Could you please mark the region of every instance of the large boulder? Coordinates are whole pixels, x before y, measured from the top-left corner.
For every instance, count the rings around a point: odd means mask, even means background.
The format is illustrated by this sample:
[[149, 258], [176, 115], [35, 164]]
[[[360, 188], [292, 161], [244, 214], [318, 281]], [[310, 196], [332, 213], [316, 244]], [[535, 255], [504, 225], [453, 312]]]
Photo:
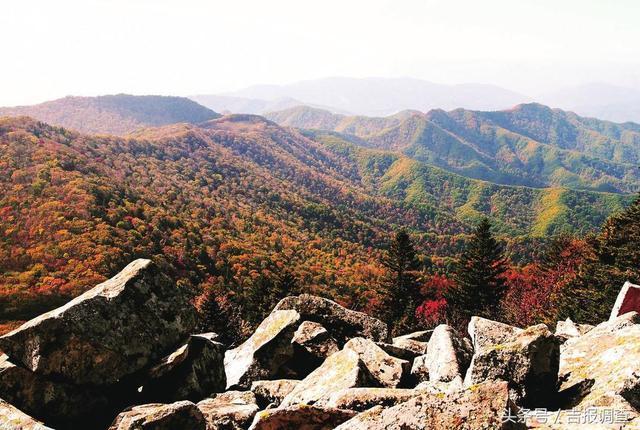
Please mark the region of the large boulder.
[[349, 310], [330, 300], [307, 294], [303, 294], [299, 296], [292, 296], [284, 298], [276, 305], [275, 310], [295, 310], [301, 315], [302, 319], [319, 323], [342, 345], [349, 339], [355, 337], [362, 337], [381, 342], [388, 341], [388, 331], [387, 326], [384, 322], [360, 312]]
[[487, 345], [494, 345], [504, 343], [513, 338], [514, 335], [522, 332], [522, 329], [502, 323], [483, 318], [481, 317], [473, 316], [468, 325], [468, 332], [470, 336], [472, 344], [474, 350], [477, 351]]
[[263, 379], [270, 379], [276, 376], [281, 369], [293, 355], [294, 351], [291, 341], [294, 333], [300, 321], [300, 314], [294, 310], [275, 310], [258, 326], [253, 335], [237, 348], [229, 350], [225, 353], [224, 363], [228, 388], [239, 388], [248, 389], [253, 381]]
[[109, 428], [109, 430], [176, 430], [180, 429], [199, 430], [206, 430], [206, 423], [204, 417], [195, 404], [189, 401], [182, 401], [169, 404], [149, 404], [134, 406], [120, 413]]
[[260, 409], [257, 404], [255, 395], [250, 391], [243, 392], [237, 391], [231, 391], [219, 394], [212, 398], [203, 400], [197, 404], [207, 423], [207, 429], [212, 430], [220, 429], [231, 430], [237, 430], [246, 429], [252, 421], [255, 415]]
[[285, 408], [271, 409], [259, 412], [251, 425], [250, 430], [330, 430], [351, 418], [355, 415], [356, 412], [326, 407], [303, 405], [295, 405]]
[[610, 321], [629, 312], [640, 312], [640, 285], [633, 284], [627, 281], [623, 286], [618, 295], [610, 316]]
[[403, 380], [404, 375], [409, 372], [411, 365], [409, 361], [400, 359], [389, 355], [372, 341], [364, 338], [355, 338], [350, 340], [345, 344], [344, 349], [348, 349], [356, 352], [378, 385], [389, 388], [395, 388], [399, 386]]
[[333, 394], [328, 401], [327, 406], [340, 409], [344, 409], [358, 411], [364, 411], [378, 405], [386, 407], [390, 407], [406, 401], [414, 397], [424, 394], [424, 391], [413, 389], [381, 388], [362, 387], [360, 388], [353, 388], [341, 390]]
[[53, 381], [14, 364], [8, 360], [7, 355], [1, 355], [0, 360], [0, 397], [26, 413], [57, 427], [64, 427], [82, 424], [91, 425], [108, 424], [111, 419], [109, 407], [109, 401], [102, 391], [91, 387], [80, 387], [67, 383]]
[[146, 401], [169, 402], [180, 400], [186, 400], [197, 401], [213, 393], [224, 391], [226, 386], [226, 381], [224, 365], [224, 346], [214, 340], [218, 335], [211, 333], [204, 333], [191, 336], [187, 342], [171, 354], [161, 360], [161, 362], [149, 370], [147, 379], [141, 389], [142, 396]]
[[16, 408], [12, 405], [1, 399], [0, 400], [0, 428], [6, 430], [53, 430]]
[[542, 324], [517, 332], [509, 338], [501, 338], [504, 343], [494, 344], [484, 343], [482, 347], [475, 353], [465, 379], [465, 385], [469, 386], [489, 380], [501, 380], [508, 381], [513, 398], [519, 404], [525, 407], [547, 407], [553, 405], [555, 398], [559, 359], [559, 341], [548, 329], [546, 325]]
[[491, 429], [502, 430], [525, 429], [524, 425], [516, 420], [505, 420], [505, 413], [510, 410], [517, 410], [509, 398], [508, 383], [501, 381], [483, 383], [462, 391], [447, 394], [439, 393], [429, 393], [421, 395], [387, 409], [377, 406], [360, 414], [336, 428], [340, 430], [420, 430], [424, 429], [437, 430], [464, 429], [472, 430], [479, 429]]
[[272, 380], [254, 381], [251, 386], [251, 390], [255, 395], [257, 402], [261, 409], [267, 408], [268, 406], [275, 407], [279, 406], [283, 399], [290, 393], [291, 393], [300, 382], [299, 380], [287, 379], [280, 379], [276, 380]]
[[422, 355], [426, 350], [426, 346], [419, 351], [413, 348], [407, 348], [396, 345], [390, 343], [380, 342], [376, 342], [376, 344], [387, 353], [392, 356], [405, 360], [409, 361], [413, 361], [416, 357]]
[[473, 353], [471, 344], [468, 339], [458, 336], [450, 326], [446, 325], [439, 325], [434, 330], [430, 338], [425, 361], [428, 368], [429, 381], [438, 382], [449, 382], [457, 378], [463, 377], [469, 365]]
[[132, 262], [116, 276], [84, 293], [61, 307], [41, 315], [27, 322], [12, 332], [0, 337], [0, 348], [13, 360], [30, 370], [43, 375], [49, 375], [79, 384], [112, 384], [161, 358], [168, 350], [186, 337], [196, 323], [195, 311], [189, 300], [189, 295], [158, 270], [150, 260], [140, 259]]
[[294, 334], [292, 341], [295, 347], [299, 348], [310, 359], [319, 363], [340, 349], [336, 341], [326, 329], [318, 323], [309, 321], [304, 321], [298, 328]]
[[300, 404], [323, 406], [328, 402], [332, 394], [343, 389], [375, 385], [376, 384], [359, 354], [353, 350], [345, 348], [329, 357], [323, 364], [312, 372], [293, 389], [283, 400], [279, 407], [284, 408]]
[[399, 336], [393, 338], [392, 343], [395, 347], [401, 348], [412, 352], [416, 355], [423, 355], [427, 352], [428, 342], [432, 334], [433, 330], [429, 330], [425, 331], [421, 331]]
[[568, 408], [578, 407], [583, 409], [594, 406], [607, 406], [619, 409], [640, 410], [640, 318], [636, 312], [624, 314], [614, 320], [601, 324], [582, 336], [569, 339], [565, 344], [561, 354], [559, 371], [561, 407]]

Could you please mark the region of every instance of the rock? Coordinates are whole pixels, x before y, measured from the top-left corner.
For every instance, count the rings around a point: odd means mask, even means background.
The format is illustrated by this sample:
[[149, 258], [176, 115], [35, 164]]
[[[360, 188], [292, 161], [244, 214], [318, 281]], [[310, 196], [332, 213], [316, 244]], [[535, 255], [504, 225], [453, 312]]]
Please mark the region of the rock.
[[296, 405], [285, 408], [271, 409], [259, 412], [256, 416], [249, 430], [328, 430], [332, 429], [356, 415], [354, 411], [342, 410], [333, 408], [304, 405]]
[[543, 323], [520, 331], [515, 331], [510, 338], [500, 337], [504, 343], [496, 344], [483, 343], [482, 347], [475, 353], [465, 379], [465, 385], [469, 386], [490, 380], [501, 380], [508, 381], [513, 398], [519, 404], [525, 407], [545, 407], [553, 405], [558, 374], [559, 356], [559, 341], [548, 329]]
[[207, 423], [207, 429], [211, 430], [216, 429], [235, 430], [246, 429], [250, 424], [256, 414], [260, 409], [257, 404], [255, 395], [250, 391], [243, 392], [237, 391], [231, 391], [219, 394], [212, 398], [203, 400], [197, 404]]
[[392, 343], [396, 347], [411, 351], [417, 355], [424, 355], [427, 351], [428, 341], [433, 331], [429, 330], [427, 331], [422, 331], [416, 332], [409, 334], [400, 336], [393, 338]]
[[189, 341], [165, 358], [148, 372], [148, 379], [142, 388], [142, 396], [146, 401], [167, 402], [182, 400], [197, 401], [213, 393], [224, 391], [226, 384], [224, 364], [224, 346], [220, 343], [213, 340], [218, 336], [214, 333], [205, 333], [190, 336]]
[[11, 405], [0, 398], [0, 428], [7, 430], [53, 430]]
[[413, 361], [412, 367], [410, 373], [412, 382], [417, 383], [421, 383], [429, 380], [429, 369], [427, 359], [427, 354], [416, 357]]
[[501, 381], [483, 383], [458, 392], [447, 394], [424, 394], [387, 409], [376, 407], [362, 413], [337, 427], [336, 430], [402, 430], [423, 429], [438, 430], [461, 429], [525, 429], [525, 424], [509, 422], [503, 418], [506, 410], [516, 410], [509, 398], [508, 383]]
[[315, 405], [322, 406], [328, 402], [332, 394], [343, 389], [366, 386], [375, 385], [373, 378], [357, 352], [346, 348], [329, 357], [324, 363], [310, 374], [295, 387], [283, 400], [280, 407], [285, 408], [299, 404]]
[[448, 382], [453, 380], [458, 377], [463, 377], [469, 365], [473, 353], [471, 344], [468, 339], [459, 337], [449, 325], [439, 325], [434, 330], [429, 342], [425, 361], [428, 369], [429, 380], [437, 382]]
[[311, 357], [321, 362], [329, 356], [340, 350], [337, 343], [323, 326], [317, 323], [309, 321], [304, 321], [298, 328], [294, 334], [292, 341], [294, 345], [298, 346], [307, 353]]
[[504, 343], [510, 339], [516, 334], [521, 333], [522, 329], [502, 323], [483, 318], [481, 317], [473, 316], [468, 325], [468, 332], [471, 338], [473, 348], [475, 352], [487, 345], [494, 345]]
[[[409, 349], [388, 343], [380, 342], [376, 342], [377, 347], [378, 346], [390, 355], [398, 358], [412, 362], [417, 356], [421, 355], [421, 353], [417, 353], [415, 349]], [[424, 349], [426, 352], [426, 344]]]
[[64, 378], [77, 384], [112, 384], [159, 359], [190, 332], [196, 323], [195, 310], [189, 301], [189, 296], [171, 280], [160, 272], [150, 260], [138, 259], [131, 263], [114, 277], [77, 297], [63, 306], [34, 318], [13, 331], [0, 338], [0, 348], [19, 364], [36, 373]]
[[206, 425], [204, 417], [195, 404], [189, 401], [181, 401], [170, 404], [147, 404], [138, 406], [134, 406], [120, 413], [109, 428], [109, 430], [176, 430], [180, 429], [199, 430], [206, 430]]
[[639, 286], [626, 281], [618, 295], [610, 316], [610, 320], [613, 320], [622, 315], [629, 312], [640, 312], [640, 284]]
[[386, 407], [394, 406], [424, 393], [423, 391], [412, 389], [382, 388], [351, 388], [338, 391], [331, 396], [327, 404], [330, 407], [358, 411], [363, 411], [378, 405]]
[[614, 406], [618, 409], [640, 409], [640, 324], [634, 324], [638, 319], [638, 314], [634, 312], [624, 314], [614, 320], [601, 324], [582, 336], [569, 339], [564, 345], [560, 359], [559, 377], [560, 383], [560, 396], [563, 408], [587, 408], [593, 406]]
[[381, 387], [394, 388], [398, 387], [403, 379], [404, 374], [410, 370], [410, 364], [408, 361], [399, 359], [389, 355], [372, 341], [364, 338], [355, 338], [350, 340], [345, 344], [344, 349], [349, 349], [358, 353], [361, 359], [371, 375]]
[[355, 337], [362, 337], [381, 342], [387, 341], [388, 337], [387, 325], [381, 321], [365, 314], [347, 309], [330, 300], [306, 294], [286, 297], [277, 304], [274, 310], [295, 310], [301, 315], [302, 319], [319, 323], [328, 330], [341, 346], [349, 339]]
[[291, 341], [300, 319], [300, 314], [294, 310], [276, 310], [271, 313], [258, 327], [250, 338], [235, 349], [228, 350], [225, 354], [224, 362], [228, 389], [236, 387], [248, 389], [253, 381], [263, 379], [269, 379], [276, 376], [281, 368], [293, 355], [293, 348]]
[[580, 336], [586, 333], [594, 327], [586, 324], [575, 324], [569, 317], [564, 321], [558, 321], [556, 327], [555, 335], [563, 341], [565, 341], [570, 338]]
[[282, 401], [300, 382], [299, 380], [285, 379], [281, 379], [275, 380], [254, 381], [251, 386], [251, 390], [255, 395], [257, 402], [261, 409], [265, 408], [269, 405], [275, 407], [279, 406]]
[[451, 381], [447, 382], [433, 381], [426, 381], [422, 382], [415, 386], [414, 390], [419, 390], [425, 392], [437, 394], [440, 393], [450, 393], [462, 390], [464, 387], [464, 385], [462, 377], [456, 377]]
[[1, 355], [0, 360], [0, 397], [26, 413], [57, 427], [84, 424], [97, 426], [101, 424], [107, 424], [112, 420], [108, 409], [109, 401], [100, 390], [84, 387], [80, 387], [65, 383], [52, 381], [14, 364], [9, 361], [7, 355]]

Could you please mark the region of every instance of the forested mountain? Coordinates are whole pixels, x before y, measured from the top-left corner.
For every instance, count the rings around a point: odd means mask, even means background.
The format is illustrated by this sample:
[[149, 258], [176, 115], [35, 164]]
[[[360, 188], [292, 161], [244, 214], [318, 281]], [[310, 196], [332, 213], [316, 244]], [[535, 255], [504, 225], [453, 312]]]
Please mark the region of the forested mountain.
[[612, 211], [619, 210], [630, 201], [630, 196], [595, 192], [503, 186], [466, 178], [392, 151], [366, 148], [333, 133], [302, 133], [252, 115], [231, 115], [197, 125], [179, 124], [139, 131], [126, 138], [85, 135], [23, 117], [0, 119], [0, 232], [0, 304], [5, 318], [23, 318], [49, 307], [116, 272], [134, 257], [151, 257], [186, 284], [199, 288], [216, 286], [233, 291], [261, 290], [277, 274], [290, 269], [306, 288], [359, 308], [375, 301], [375, 284], [386, 274], [380, 258], [392, 230], [405, 225], [420, 241], [421, 256], [429, 260], [456, 254], [472, 220], [486, 214], [495, 220], [499, 232], [517, 248], [516, 236], [542, 236], [565, 229], [582, 233], [597, 228]]
[[217, 113], [186, 98], [180, 97], [154, 96], [136, 96], [123, 94], [92, 97], [67, 97], [31, 106], [5, 107], [0, 108], [0, 116], [29, 116], [49, 124], [65, 127], [87, 133], [123, 135], [141, 128], [151, 126], [158, 126], [182, 122], [193, 123], [198, 123], [219, 117]]
[[537, 104], [523, 104], [509, 110], [487, 112], [458, 109], [453, 111], [433, 110], [425, 114], [413, 111], [405, 111], [389, 117], [375, 118], [337, 115], [304, 106], [265, 115], [280, 124], [300, 128], [330, 130], [354, 136], [369, 146], [399, 151], [413, 159], [435, 165], [466, 176], [502, 184], [541, 187], [558, 186], [579, 189], [618, 192], [634, 192], [640, 189], [640, 173], [637, 166], [640, 161], [640, 125], [632, 123], [618, 124], [580, 116]]

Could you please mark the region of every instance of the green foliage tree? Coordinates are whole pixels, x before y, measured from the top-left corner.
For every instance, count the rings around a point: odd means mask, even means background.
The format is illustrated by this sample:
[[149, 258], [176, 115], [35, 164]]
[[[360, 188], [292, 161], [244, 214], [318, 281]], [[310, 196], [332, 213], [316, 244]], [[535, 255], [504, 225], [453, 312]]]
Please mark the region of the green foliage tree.
[[389, 246], [388, 254], [383, 261], [389, 272], [385, 287], [387, 320], [393, 334], [398, 334], [415, 328], [416, 324], [415, 310], [420, 303], [420, 289], [418, 269], [419, 264], [415, 249], [414, 243], [405, 229], [400, 229], [395, 235]]
[[624, 282], [628, 280], [635, 283], [640, 282], [640, 197], [625, 210], [617, 214], [612, 215], [605, 223], [598, 235], [588, 238], [592, 248], [592, 253], [580, 269], [575, 285], [571, 288], [567, 288], [561, 298], [561, 315], [570, 317], [575, 320], [586, 323], [598, 323], [608, 318], [617, 295]]
[[451, 320], [465, 320], [474, 315], [495, 319], [500, 319], [500, 303], [506, 291], [504, 276], [507, 267], [507, 263], [502, 246], [491, 232], [491, 223], [487, 218], [483, 218], [475, 229], [464, 250], [456, 269], [454, 278], [455, 286], [445, 293], [445, 297], [449, 306]]

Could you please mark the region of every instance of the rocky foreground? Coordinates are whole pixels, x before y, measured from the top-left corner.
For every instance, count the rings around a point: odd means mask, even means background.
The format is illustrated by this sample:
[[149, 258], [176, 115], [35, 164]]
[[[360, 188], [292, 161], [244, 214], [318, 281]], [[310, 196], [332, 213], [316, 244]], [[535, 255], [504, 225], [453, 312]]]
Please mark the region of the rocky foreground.
[[135, 260], [117, 275], [59, 308], [35, 318], [0, 339], [0, 425], [0, 429], [161, 429], [166, 430], [257, 429], [522, 429], [529, 428], [640, 429], [640, 317], [638, 313], [638, 287], [626, 283], [610, 319], [595, 327], [564, 321], [552, 333], [546, 325], [518, 328], [474, 316], [469, 325], [467, 338], [446, 325], [390, 339], [386, 324], [370, 316], [349, 310], [329, 300], [309, 295], [284, 298], [244, 344], [227, 350], [214, 333], [193, 333], [198, 318], [186, 294], [148, 260]]

